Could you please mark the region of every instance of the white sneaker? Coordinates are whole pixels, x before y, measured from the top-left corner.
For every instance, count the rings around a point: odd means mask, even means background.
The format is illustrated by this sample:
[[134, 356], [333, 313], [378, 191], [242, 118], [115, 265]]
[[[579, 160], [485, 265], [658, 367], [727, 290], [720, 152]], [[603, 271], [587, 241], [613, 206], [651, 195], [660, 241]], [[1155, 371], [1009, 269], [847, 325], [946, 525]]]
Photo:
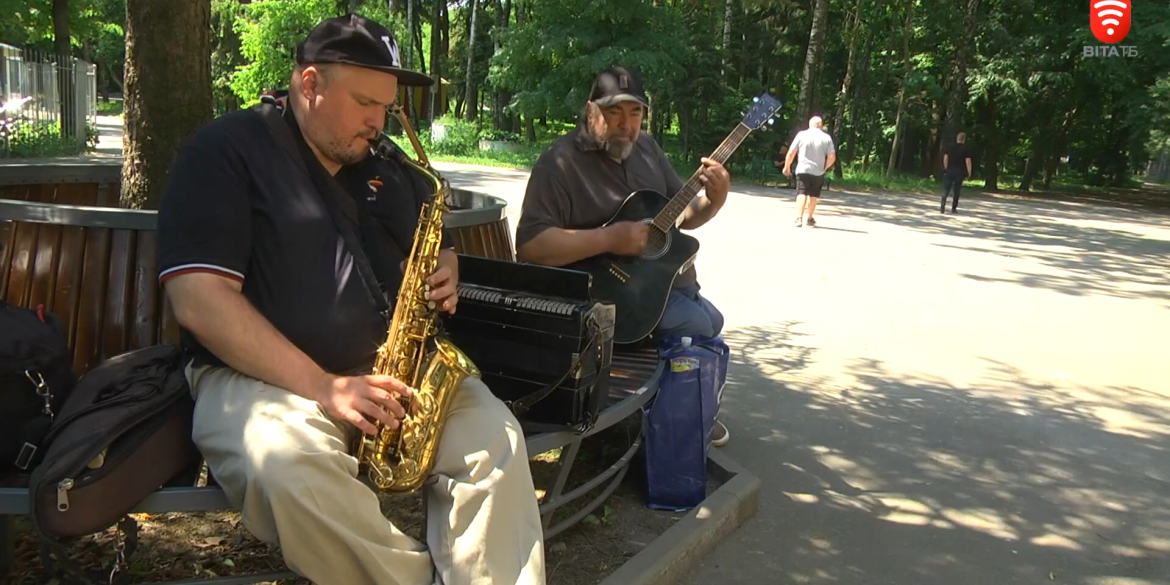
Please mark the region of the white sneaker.
[[720, 447], [726, 444], [729, 440], [729, 432], [725, 425], [716, 419], [713, 427], [711, 443], [713, 447]]

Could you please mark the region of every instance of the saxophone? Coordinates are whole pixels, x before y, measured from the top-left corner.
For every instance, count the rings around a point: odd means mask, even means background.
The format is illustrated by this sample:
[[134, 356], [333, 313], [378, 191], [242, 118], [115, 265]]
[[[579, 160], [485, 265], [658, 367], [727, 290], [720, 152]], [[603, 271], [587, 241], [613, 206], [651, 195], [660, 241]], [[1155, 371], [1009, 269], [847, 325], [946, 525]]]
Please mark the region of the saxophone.
[[438, 331], [439, 320], [433, 303], [428, 300], [429, 286], [424, 281], [437, 269], [449, 185], [430, 165], [414, 132], [401, 109], [396, 107], [390, 111], [396, 115], [406, 131], [420, 162], [413, 161], [385, 136], [381, 135], [373, 141], [372, 148], [376, 156], [396, 158], [399, 162], [417, 170], [430, 181], [434, 191], [423, 204], [386, 340], [378, 349], [373, 374], [392, 376], [413, 389], [413, 396], [398, 398], [406, 413], [399, 427], [393, 430], [376, 421], [377, 432], [373, 435], [361, 434], [357, 444], [356, 454], [360, 467], [365, 469], [375, 487], [387, 492], [408, 493], [417, 490], [425, 483], [435, 462], [438, 444], [454, 394], [467, 377], [480, 377], [480, 371], [463, 352]]

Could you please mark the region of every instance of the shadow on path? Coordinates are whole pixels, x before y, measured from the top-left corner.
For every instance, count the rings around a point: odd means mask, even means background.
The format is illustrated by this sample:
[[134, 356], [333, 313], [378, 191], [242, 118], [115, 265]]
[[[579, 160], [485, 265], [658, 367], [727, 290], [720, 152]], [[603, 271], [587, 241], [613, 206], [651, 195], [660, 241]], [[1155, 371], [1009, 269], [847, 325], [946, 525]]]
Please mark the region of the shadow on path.
[[1106, 578], [1146, 579], [1140, 583], [1170, 583], [1170, 407], [1170, 397], [1133, 387], [1059, 388], [1032, 381], [1011, 365], [986, 359], [982, 380], [972, 388], [955, 387], [932, 375], [894, 375], [878, 360], [857, 358], [848, 365], [844, 384], [834, 384], [806, 374], [818, 351], [803, 342], [798, 323], [787, 322], [727, 331], [725, 338], [734, 351], [725, 398], [734, 437], [731, 454], [759, 475], [765, 487], [761, 513], [719, 549], [722, 566], [704, 565], [691, 583], [705, 583], [720, 575], [728, 582], [749, 582], [767, 575], [769, 583], [938, 583], [974, 585], [1045, 582], [1099, 584]]

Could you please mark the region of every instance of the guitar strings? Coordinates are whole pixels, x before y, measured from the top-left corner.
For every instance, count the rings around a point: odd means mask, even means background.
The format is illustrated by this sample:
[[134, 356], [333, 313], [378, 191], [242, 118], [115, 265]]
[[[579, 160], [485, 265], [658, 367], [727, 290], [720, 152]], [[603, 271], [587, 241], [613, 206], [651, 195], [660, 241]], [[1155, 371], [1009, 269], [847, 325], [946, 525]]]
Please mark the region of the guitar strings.
[[[681, 190], [687, 194], [682, 198], [675, 198], [656, 216], [652, 223], [664, 236], [671, 226], [660, 225], [667, 220], [669, 216], [676, 216], [680, 214], [702, 187], [699, 177], [702, 169], [697, 169]], [[747, 127], [740, 122], [716, 149], [710, 158], [722, 162], [726, 161], [750, 131]], [[658, 241], [659, 237], [657, 233], [652, 233], [651, 236], [656, 247], [662, 243]], [[686, 199], [685, 203], [681, 199]]]

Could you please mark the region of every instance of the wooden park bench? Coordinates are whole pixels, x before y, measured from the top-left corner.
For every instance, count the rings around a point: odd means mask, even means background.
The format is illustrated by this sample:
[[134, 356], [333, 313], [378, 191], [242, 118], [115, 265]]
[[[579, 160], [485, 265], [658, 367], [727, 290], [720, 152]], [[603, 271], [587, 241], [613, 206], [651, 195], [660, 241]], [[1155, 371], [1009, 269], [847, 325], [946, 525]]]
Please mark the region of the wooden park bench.
[[[0, 165], [0, 297], [15, 305], [30, 307], [42, 304], [66, 323], [76, 371], [80, 375], [108, 358], [130, 350], [178, 340], [178, 327], [157, 284], [156, 255], [156, 211], [117, 209], [118, 176], [109, 165], [92, 164], [84, 168], [17, 168]], [[612, 362], [609, 398], [594, 427], [587, 433], [556, 432], [525, 435], [528, 453], [533, 457], [560, 448], [555, 474], [539, 505], [547, 540], [557, 535], [595, 511], [620, 484], [641, 444], [641, 433], [618, 459], [599, 474], [572, 488], [566, 484], [583, 440], [635, 415], [641, 417], [642, 407], [654, 396], [663, 368], [654, 349], [615, 352]], [[453, 213], [450, 221], [459, 253], [514, 260], [503, 200], [459, 193], [472, 213]], [[222, 491], [214, 485], [164, 487], [142, 501], [135, 511], [149, 513], [215, 511], [232, 509]], [[28, 494], [25, 488], [0, 488], [0, 576], [5, 576], [13, 565], [15, 542], [14, 518], [28, 513]], [[202, 579], [196, 582], [221, 585], [253, 583], [294, 577], [291, 572]], [[554, 523], [554, 514], [572, 504], [576, 511]]]

